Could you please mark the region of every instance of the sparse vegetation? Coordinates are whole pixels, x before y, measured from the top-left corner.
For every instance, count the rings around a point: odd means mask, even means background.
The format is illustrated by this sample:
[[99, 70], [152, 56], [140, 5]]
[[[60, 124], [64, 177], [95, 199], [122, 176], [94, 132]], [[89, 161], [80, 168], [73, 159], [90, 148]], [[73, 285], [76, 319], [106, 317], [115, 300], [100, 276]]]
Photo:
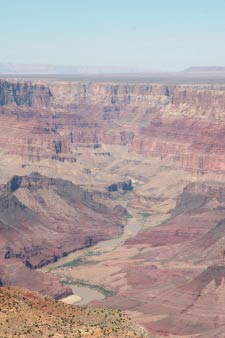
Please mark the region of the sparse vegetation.
[[69, 285], [73, 285], [85, 287], [91, 288], [96, 290], [102, 294], [107, 298], [107, 297], [111, 297], [115, 295], [116, 293], [116, 292], [105, 287], [100, 285], [92, 284], [87, 281], [78, 279], [73, 279], [72, 277], [59, 275], [57, 274], [60, 278], [63, 283]]
[[[75, 307], [51, 300], [36, 293], [17, 287], [9, 287], [0, 289], [0, 337], [27, 337], [32, 338], [49, 337], [62, 337], [66, 338], [83, 337], [97, 337], [101, 338], [106, 337], [122, 337], [126, 338], [139, 337], [144, 337], [144, 331], [137, 326], [131, 323], [126, 315], [119, 310], [114, 310], [108, 309]], [[16, 310], [14, 306], [16, 304], [19, 306]]]
[[101, 253], [97, 251], [88, 250], [88, 251], [81, 255], [82, 256], [75, 257], [75, 258], [64, 263], [63, 264], [54, 266], [49, 268], [48, 270], [49, 272], [57, 269], [69, 267], [74, 267], [82, 265], [90, 265], [95, 264], [97, 263], [93, 260], [87, 260], [87, 257], [90, 256], [97, 256], [102, 254], [102, 251]]
[[142, 212], [140, 213], [139, 213], [143, 218], [147, 218], [151, 216], [151, 213], [146, 212]]
[[86, 257], [79, 257], [77, 258], [76, 258], [68, 262], [63, 263], [63, 264], [58, 266], [57, 268], [72, 267], [83, 265], [88, 265], [97, 263], [94, 261], [88, 261], [84, 258]]

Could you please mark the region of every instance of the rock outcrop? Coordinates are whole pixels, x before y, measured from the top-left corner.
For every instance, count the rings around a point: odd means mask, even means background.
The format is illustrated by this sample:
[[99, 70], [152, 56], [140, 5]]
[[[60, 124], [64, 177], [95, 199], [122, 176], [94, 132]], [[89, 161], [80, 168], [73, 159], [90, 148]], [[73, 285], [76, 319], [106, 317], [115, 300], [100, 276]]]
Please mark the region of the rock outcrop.
[[0, 80], [0, 106], [11, 105], [17, 106], [40, 107], [45, 107], [49, 106], [52, 95], [50, 91], [46, 86], [42, 85], [38, 85], [26, 82], [23, 83], [19, 82], [11, 82]]
[[117, 191], [124, 192], [131, 191], [133, 190], [132, 181], [130, 180], [127, 181], [115, 183], [112, 184], [107, 187], [107, 190], [110, 192], [119, 192]]
[[70, 252], [92, 245], [102, 240], [121, 234], [123, 230], [123, 217], [127, 215], [116, 208], [110, 208], [94, 200], [93, 193], [88, 192], [68, 181], [46, 177], [36, 173], [26, 176], [15, 176], [6, 184], [0, 185], [0, 257], [1, 261], [0, 268], [0, 279], [2, 285], [19, 285], [59, 298], [71, 293], [71, 289], [63, 287], [56, 277], [37, 271], [30, 270], [58, 260], [58, 258], [66, 255]]

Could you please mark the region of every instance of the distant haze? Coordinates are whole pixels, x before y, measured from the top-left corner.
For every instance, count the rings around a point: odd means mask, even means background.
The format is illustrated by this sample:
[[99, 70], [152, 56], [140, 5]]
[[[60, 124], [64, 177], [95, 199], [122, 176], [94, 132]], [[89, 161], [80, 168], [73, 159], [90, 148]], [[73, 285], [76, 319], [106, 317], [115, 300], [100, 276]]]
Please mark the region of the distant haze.
[[219, 66], [195, 66], [189, 67], [179, 72], [162, 72], [151, 69], [108, 66], [86, 66], [64, 65], [25, 64], [0, 64], [0, 75], [3, 77], [41, 77], [50, 77], [67, 80], [92, 80], [128, 82], [144, 82], [167, 83], [207, 83], [220, 82], [224, 83], [225, 79], [225, 67]]
[[83, 66], [69, 65], [35, 64], [7, 64], [2, 63], [0, 66], [0, 74], [9, 74], [14, 75], [18, 74], [29, 75], [29, 74], [36, 75], [61, 75], [59, 74], [67, 75], [72, 74], [70, 75], [83, 74], [109, 74], [118, 73], [135, 74], [149, 72], [156, 72], [156, 70], [138, 67], [127, 67], [105, 66]]

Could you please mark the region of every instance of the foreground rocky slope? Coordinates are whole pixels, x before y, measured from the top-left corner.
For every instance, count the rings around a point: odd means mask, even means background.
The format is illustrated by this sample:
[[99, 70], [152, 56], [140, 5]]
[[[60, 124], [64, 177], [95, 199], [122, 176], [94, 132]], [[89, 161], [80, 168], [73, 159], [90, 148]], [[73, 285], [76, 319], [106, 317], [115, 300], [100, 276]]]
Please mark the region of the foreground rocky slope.
[[131, 322], [127, 316], [120, 311], [101, 309], [76, 308], [59, 302], [52, 301], [46, 297], [42, 297], [38, 294], [25, 289], [14, 287], [9, 288], [0, 288], [0, 331], [1, 337], [57, 337], [97, 337], [125, 337], [129, 338], [136, 337], [148, 337], [147, 333], [139, 327]]

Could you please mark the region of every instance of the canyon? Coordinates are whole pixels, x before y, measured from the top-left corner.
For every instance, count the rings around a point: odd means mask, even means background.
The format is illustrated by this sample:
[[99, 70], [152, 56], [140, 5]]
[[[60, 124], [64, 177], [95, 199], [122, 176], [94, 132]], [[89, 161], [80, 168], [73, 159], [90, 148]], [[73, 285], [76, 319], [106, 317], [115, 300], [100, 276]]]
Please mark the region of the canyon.
[[104, 291], [104, 297], [85, 301], [89, 309], [99, 307], [125, 311], [134, 321], [146, 329], [153, 337], [223, 337], [225, 318], [223, 309], [225, 302], [224, 296], [225, 266], [224, 260], [225, 242], [225, 85], [217, 83], [200, 84], [113, 83], [109, 82], [46, 80], [1, 79], [0, 85], [0, 286], [21, 286], [58, 299], [66, 298], [73, 294], [76, 286], [83, 285]]

